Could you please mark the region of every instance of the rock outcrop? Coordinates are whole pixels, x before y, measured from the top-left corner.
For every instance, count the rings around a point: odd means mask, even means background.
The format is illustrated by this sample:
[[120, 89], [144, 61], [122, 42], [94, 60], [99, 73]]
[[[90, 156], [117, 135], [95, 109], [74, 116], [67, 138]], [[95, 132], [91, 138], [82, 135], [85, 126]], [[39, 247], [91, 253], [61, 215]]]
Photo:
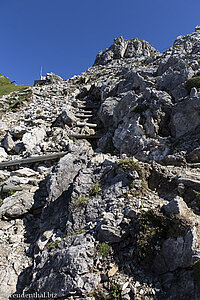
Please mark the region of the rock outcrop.
[[[194, 33], [178, 37], [167, 51], [160, 53], [145, 40], [117, 38], [109, 49], [99, 52], [93, 66], [80, 75], [65, 80], [52, 73], [48, 73], [43, 84], [2, 96], [0, 102], [2, 109], [0, 128], [1, 143], [0, 148], [0, 240], [1, 248], [0, 295], [3, 300], [14, 298], [23, 299], [28, 295], [29, 299], [79, 299], [116, 299], [129, 300], [156, 299], [160, 300], [181, 299], [196, 300], [200, 299], [200, 154], [199, 142], [200, 126], [200, 31], [198, 25]], [[11, 161], [5, 168], [4, 161]]]

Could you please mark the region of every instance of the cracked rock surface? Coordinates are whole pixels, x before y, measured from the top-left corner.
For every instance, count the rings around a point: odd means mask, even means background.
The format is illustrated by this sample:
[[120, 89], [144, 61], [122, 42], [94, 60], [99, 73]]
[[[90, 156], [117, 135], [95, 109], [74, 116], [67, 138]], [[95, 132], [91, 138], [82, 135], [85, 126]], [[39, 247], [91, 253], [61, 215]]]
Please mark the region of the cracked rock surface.
[[[18, 299], [23, 299], [23, 294], [34, 300], [34, 293], [53, 293], [55, 299], [76, 299], [169, 300], [178, 299], [200, 300], [199, 280], [200, 276], [200, 123], [200, 67], [199, 63], [200, 43], [200, 31], [197, 25], [195, 32], [184, 36], [179, 36], [167, 51], [160, 53], [145, 40], [116, 38], [110, 48], [98, 53], [94, 65], [80, 75], [65, 80], [52, 73], [48, 73], [44, 82], [39, 82], [23, 94], [25, 100], [14, 108], [8, 104], [12, 95], [3, 96], [0, 100], [2, 110], [0, 124], [0, 240], [1, 247], [0, 270], [0, 298], [6, 300], [18, 295]], [[14, 96], [19, 98], [21, 94]]]

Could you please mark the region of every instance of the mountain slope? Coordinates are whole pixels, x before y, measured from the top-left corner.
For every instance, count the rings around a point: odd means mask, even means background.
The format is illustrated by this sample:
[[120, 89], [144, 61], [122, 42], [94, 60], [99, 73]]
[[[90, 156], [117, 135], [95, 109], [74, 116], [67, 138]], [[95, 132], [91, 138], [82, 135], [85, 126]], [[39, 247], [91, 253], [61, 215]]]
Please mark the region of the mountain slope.
[[197, 25], [195, 32], [177, 38], [172, 46], [161, 54], [145, 41], [136, 39], [125, 40], [121, 37], [116, 39], [109, 49], [99, 52], [93, 66], [80, 75], [64, 81], [60, 78], [53, 82], [54, 75], [50, 74], [45, 84], [31, 88], [32, 96], [28, 104], [20, 105], [16, 111], [9, 110], [3, 113], [1, 119], [0, 173], [1, 187], [0, 227], [2, 237], [0, 241], [2, 248], [0, 277], [2, 282], [0, 291], [2, 299], [7, 299], [13, 294], [32, 294], [32, 300], [36, 291], [41, 294], [39, 298], [70, 299], [119, 299], [128, 300], [157, 299], [161, 300], [178, 299], [200, 299], [199, 282], [200, 250], [200, 206], [199, 202], [200, 182], [200, 150], [199, 146], [200, 128], [200, 66], [199, 62], [200, 44], [200, 27]]

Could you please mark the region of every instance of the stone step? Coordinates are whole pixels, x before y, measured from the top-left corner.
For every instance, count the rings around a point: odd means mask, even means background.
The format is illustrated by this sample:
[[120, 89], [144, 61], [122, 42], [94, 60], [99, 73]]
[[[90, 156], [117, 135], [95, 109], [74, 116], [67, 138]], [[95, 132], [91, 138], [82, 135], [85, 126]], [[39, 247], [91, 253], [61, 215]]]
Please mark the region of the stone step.
[[82, 122], [78, 122], [75, 124], [79, 127], [82, 127], [87, 126], [91, 128], [93, 128], [97, 127], [97, 124], [93, 123]]

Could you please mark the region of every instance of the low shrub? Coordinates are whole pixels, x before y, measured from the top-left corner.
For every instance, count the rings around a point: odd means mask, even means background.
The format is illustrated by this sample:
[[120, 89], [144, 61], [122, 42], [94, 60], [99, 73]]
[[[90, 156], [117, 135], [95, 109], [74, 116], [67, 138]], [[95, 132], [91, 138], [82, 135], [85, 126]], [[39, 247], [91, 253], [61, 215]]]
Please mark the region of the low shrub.
[[193, 87], [198, 88], [200, 88], [200, 76], [195, 76], [197, 77], [194, 77], [190, 79], [187, 80], [185, 87], [187, 90], [189, 94], [190, 92]]
[[97, 248], [97, 252], [98, 250], [99, 255], [106, 256], [109, 254], [111, 247], [110, 245], [104, 242], [101, 243], [100, 242]]

